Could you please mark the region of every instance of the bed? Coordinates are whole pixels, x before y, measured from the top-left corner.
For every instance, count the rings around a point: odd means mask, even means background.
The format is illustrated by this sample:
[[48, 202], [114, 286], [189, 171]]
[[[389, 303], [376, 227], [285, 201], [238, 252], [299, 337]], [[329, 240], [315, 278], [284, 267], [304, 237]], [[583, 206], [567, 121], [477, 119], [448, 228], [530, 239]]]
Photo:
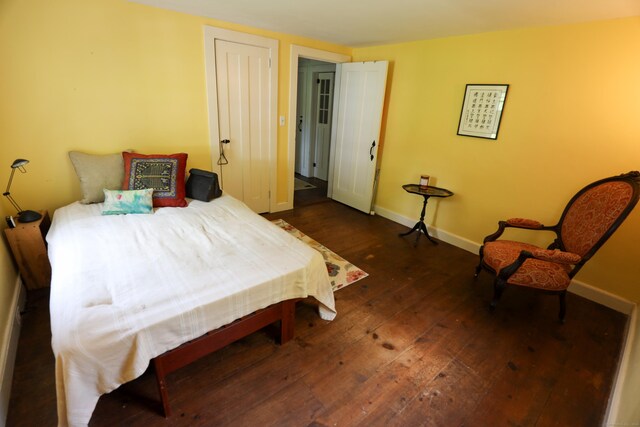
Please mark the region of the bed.
[[[100, 396], [141, 375], [154, 359], [162, 394], [164, 374], [188, 362], [191, 358], [221, 346], [276, 320], [282, 320], [282, 341], [292, 338], [295, 300], [312, 296], [319, 302], [319, 316], [330, 321], [336, 315], [333, 295], [324, 261], [319, 253], [253, 212], [241, 202], [227, 194], [210, 202], [191, 200], [186, 208], [159, 208], [151, 215], [102, 216], [100, 203], [84, 205], [77, 202], [56, 210], [47, 239], [52, 270], [50, 307], [53, 351], [55, 356], [57, 400], [59, 425], [87, 425]], [[185, 346], [196, 351], [184, 351]]]

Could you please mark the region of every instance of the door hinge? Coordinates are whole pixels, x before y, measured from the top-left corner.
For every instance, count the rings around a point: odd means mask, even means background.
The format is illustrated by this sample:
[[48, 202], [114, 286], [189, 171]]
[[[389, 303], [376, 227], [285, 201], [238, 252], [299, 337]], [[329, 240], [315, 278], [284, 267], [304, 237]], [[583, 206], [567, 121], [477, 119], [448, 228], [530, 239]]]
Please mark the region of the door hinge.
[[317, 79], [317, 84], [320, 84], [320, 79]]
[[313, 167], [317, 167], [317, 165], [314, 161], [313, 166]]

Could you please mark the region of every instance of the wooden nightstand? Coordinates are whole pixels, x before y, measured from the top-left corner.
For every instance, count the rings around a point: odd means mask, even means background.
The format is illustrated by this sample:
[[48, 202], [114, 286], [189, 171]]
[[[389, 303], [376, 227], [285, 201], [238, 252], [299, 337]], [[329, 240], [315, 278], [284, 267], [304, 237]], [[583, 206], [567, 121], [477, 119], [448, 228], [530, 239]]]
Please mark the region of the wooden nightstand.
[[47, 248], [45, 238], [50, 226], [50, 219], [47, 211], [40, 211], [42, 218], [36, 221], [25, 223], [21, 223], [16, 220], [16, 228], [5, 228], [5, 234], [25, 285], [28, 290], [36, 289], [50, 286], [51, 274], [51, 269], [47, 253]]

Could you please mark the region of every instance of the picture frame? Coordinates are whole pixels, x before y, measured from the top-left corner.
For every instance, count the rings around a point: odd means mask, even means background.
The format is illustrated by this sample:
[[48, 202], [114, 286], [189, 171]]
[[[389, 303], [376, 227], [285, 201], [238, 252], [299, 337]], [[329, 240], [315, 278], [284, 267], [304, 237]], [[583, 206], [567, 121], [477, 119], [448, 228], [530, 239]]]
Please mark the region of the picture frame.
[[467, 84], [463, 101], [457, 135], [497, 140], [502, 115], [509, 85], [507, 84]]

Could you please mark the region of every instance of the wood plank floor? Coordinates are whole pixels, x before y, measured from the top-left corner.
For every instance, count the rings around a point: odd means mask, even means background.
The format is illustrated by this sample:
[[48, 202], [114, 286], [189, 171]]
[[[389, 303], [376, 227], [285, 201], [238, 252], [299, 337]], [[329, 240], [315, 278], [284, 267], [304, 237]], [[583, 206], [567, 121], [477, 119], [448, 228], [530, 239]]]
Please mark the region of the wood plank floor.
[[301, 176], [303, 175], [296, 174], [296, 177], [315, 186], [311, 189], [296, 190], [294, 193], [294, 208], [296, 208], [320, 202], [325, 202], [329, 200], [326, 196], [328, 183], [325, 181], [318, 178]]
[[[626, 316], [569, 293], [566, 325], [557, 323], [557, 298], [523, 289], [508, 289], [493, 315], [487, 309], [491, 294], [491, 277], [484, 272], [475, 282], [472, 278], [477, 256], [445, 243], [433, 245], [423, 238], [415, 248], [414, 239], [396, 236], [407, 228], [377, 216], [369, 216], [330, 200], [298, 207], [291, 211], [268, 215], [268, 219], [283, 219], [369, 273], [369, 277], [335, 293], [338, 315], [332, 323], [320, 320], [312, 301], [303, 301], [297, 306], [296, 338], [283, 346], [275, 345], [269, 330], [260, 331], [168, 376], [168, 384], [174, 416], [163, 419], [152, 370], [100, 399], [90, 426], [457, 426], [599, 426], [603, 421], [622, 344]], [[52, 426], [56, 424], [54, 361], [50, 346], [47, 291], [30, 294], [20, 339], [8, 417], [8, 426]]]

